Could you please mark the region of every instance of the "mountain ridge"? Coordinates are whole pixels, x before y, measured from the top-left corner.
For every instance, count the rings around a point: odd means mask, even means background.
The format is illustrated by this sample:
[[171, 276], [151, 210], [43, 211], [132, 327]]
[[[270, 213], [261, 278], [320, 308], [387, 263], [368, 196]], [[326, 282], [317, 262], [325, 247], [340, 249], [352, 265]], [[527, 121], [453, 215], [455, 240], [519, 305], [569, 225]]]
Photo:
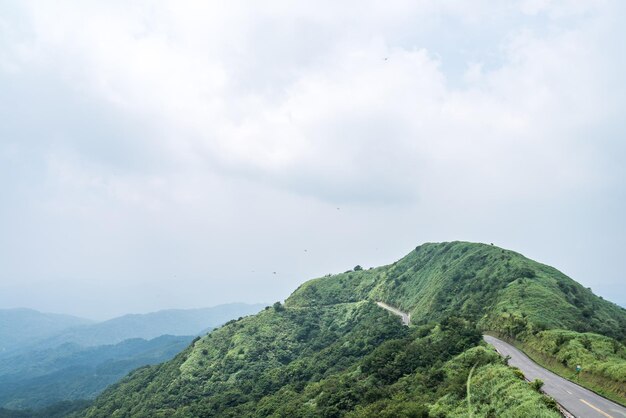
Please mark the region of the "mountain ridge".
[[[282, 304], [278, 302], [256, 315], [230, 322], [197, 341], [169, 362], [134, 372], [103, 393], [85, 413], [89, 417], [128, 416], [146, 417], [159, 415], [178, 417], [207, 416], [466, 416], [465, 383], [474, 367], [478, 395], [473, 408], [489, 416], [515, 413], [509, 416], [559, 416], [548, 399], [534, 396], [532, 388], [517, 384], [515, 373], [491, 350], [481, 344], [480, 330], [491, 329], [515, 337], [536, 336], [559, 327], [584, 331], [595, 328], [622, 341], [626, 332], [626, 310], [602, 300], [557, 270], [528, 259], [515, 252], [484, 244], [452, 242], [420, 245], [406, 256], [390, 265], [364, 270], [357, 266], [353, 271], [310, 280], [299, 286]], [[403, 327], [397, 319], [376, 305], [375, 301], [382, 301], [412, 314], [411, 327]], [[618, 349], [612, 360], [624, 362]]]
[[[529, 259], [518, 253], [491, 245], [455, 241], [447, 243], [427, 243], [421, 245], [399, 260], [388, 265], [366, 270], [358, 270], [310, 280], [299, 286], [285, 302], [286, 306], [296, 306], [301, 303], [330, 303], [362, 300], [383, 301], [411, 313], [414, 324], [439, 319], [445, 314], [454, 312], [473, 317], [485, 328], [507, 326], [505, 318], [500, 315], [483, 315], [487, 309], [511, 318], [515, 312], [524, 313], [536, 327], [544, 329], [562, 327], [583, 332], [592, 330], [622, 340], [626, 339], [626, 309], [604, 300], [554, 268]], [[497, 305], [502, 301], [512, 301], [517, 304], [511, 306]], [[536, 304], [543, 297], [550, 297], [550, 303]], [[558, 307], [563, 310], [556, 313], [554, 307]], [[462, 296], [458, 299], [452, 298], [456, 294]]]

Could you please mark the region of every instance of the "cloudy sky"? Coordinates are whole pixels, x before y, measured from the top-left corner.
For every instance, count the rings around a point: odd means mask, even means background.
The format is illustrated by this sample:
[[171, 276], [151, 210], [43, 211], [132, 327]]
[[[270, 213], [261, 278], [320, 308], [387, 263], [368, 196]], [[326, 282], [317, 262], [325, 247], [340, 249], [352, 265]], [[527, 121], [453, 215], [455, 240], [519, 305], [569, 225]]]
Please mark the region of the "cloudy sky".
[[608, 299], [626, 305], [626, 141], [626, 51], [625, 6], [622, 0], [411, 1], [221, 2], [189, 1], [1, 1], [0, 15], [0, 308], [23, 307], [101, 318], [173, 307], [198, 307], [233, 301], [270, 302], [284, 298], [304, 280], [361, 265], [367, 267], [393, 262], [422, 242], [463, 240], [495, 243], [556, 267]]

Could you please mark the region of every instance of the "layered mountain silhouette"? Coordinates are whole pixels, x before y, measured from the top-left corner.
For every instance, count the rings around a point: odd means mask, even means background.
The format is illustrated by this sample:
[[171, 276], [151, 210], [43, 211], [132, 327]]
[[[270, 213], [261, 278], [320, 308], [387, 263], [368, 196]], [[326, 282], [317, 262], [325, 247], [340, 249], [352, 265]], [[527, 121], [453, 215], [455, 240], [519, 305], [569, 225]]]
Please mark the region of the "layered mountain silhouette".
[[93, 398], [109, 385], [117, 381], [133, 369], [168, 360], [188, 346], [194, 338], [229, 320], [258, 312], [264, 305], [238, 304], [228, 304], [209, 308], [184, 310], [166, 310], [152, 313], [127, 315], [98, 323], [64, 315], [46, 314], [26, 309], [0, 310], [0, 322], [7, 327], [1, 328], [5, 350], [0, 353], [0, 407], [12, 409], [41, 408], [57, 402]]

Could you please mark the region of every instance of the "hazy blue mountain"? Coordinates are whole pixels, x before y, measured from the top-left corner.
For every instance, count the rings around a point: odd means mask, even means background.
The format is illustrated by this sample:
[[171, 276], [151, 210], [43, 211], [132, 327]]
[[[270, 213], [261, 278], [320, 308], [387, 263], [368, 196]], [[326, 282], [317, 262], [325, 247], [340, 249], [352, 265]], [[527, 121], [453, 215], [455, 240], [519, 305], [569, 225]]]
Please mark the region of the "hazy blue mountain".
[[[28, 335], [20, 336], [20, 330], [16, 325], [10, 334], [23, 341], [18, 344], [9, 345], [0, 352], [0, 358], [13, 356], [25, 350], [43, 350], [47, 348], [53, 348], [68, 343], [74, 343], [84, 347], [118, 343], [131, 338], [151, 339], [163, 335], [177, 335], [186, 336], [203, 334], [214, 327], [232, 319], [258, 312], [265, 305], [259, 304], [232, 303], [199, 309], [172, 309], [144, 314], [129, 314], [98, 323], [91, 323], [74, 317], [75, 323], [65, 327], [57, 326], [46, 332], [43, 321], [36, 322], [39, 338], [35, 338], [36, 333], [28, 331]], [[29, 325], [27, 316], [21, 323], [24, 330], [28, 330], [36, 327]], [[51, 314], [41, 314], [36, 311], [22, 310], [32, 312], [35, 319], [39, 318], [36, 314], [47, 316]]]
[[209, 308], [185, 310], [174, 309], [145, 314], [131, 314], [98, 323], [90, 323], [86, 320], [60, 315], [43, 314], [36, 311], [24, 309], [3, 310], [2, 323], [8, 326], [0, 328], [7, 343], [5, 348], [0, 354], [0, 408], [18, 409], [43, 407], [59, 401], [91, 398], [135, 368], [166, 361], [185, 348], [195, 336], [202, 335], [227, 321], [258, 312], [265, 305], [234, 303]]
[[91, 324], [93, 321], [86, 319], [67, 315], [44, 313], [35, 310], [22, 308], [16, 309], [0, 309], [0, 355], [4, 352], [32, 342], [36, 340], [40, 340], [51, 336], [71, 327]]
[[106, 345], [86, 348], [70, 343], [46, 350], [30, 352], [0, 360], [0, 407], [13, 409], [45, 407], [61, 400], [72, 400], [93, 398], [109, 385], [114, 383], [130, 371], [142, 366], [159, 363], [168, 360], [189, 345], [194, 336], [173, 336], [165, 335], [151, 340], [138, 339], [130, 339], [114, 345]]

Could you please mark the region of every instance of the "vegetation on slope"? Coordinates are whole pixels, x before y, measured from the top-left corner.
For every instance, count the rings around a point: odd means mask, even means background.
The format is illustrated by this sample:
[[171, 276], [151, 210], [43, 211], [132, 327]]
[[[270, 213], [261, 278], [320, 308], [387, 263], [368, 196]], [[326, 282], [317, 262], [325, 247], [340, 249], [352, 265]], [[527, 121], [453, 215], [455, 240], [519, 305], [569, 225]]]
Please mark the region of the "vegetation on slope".
[[[505, 366], [495, 352], [479, 346], [482, 335], [468, 322], [451, 316], [441, 323], [412, 328], [403, 327], [397, 319], [370, 301], [324, 306], [286, 308], [279, 304], [255, 316], [232, 322], [196, 342], [172, 361], [158, 366], [140, 369], [104, 393], [85, 414], [89, 417], [104, 417], [301, 416], [317, 417], [354, 416], [465, 416], [468, 407], [465, 402], [466, 382], [470, 369], [476, 365], [474, 388], [476, 392], [475, 411], [487, 411], [494, 416], [558, 416], [550, 402], [537, 393]], [[494, 373], [500, 373], [512, 386], [498, 386], [488, 378]], [[505, 393], [508, 400], [498, 400], [486, 393]]]
[[603, 334], [621, 341], [626, 341], [626, 310], [596, 296], [592, 292], [553, 268], [528, 259], [517, 253], [490, 245], [459, 242], [437, 244], [423, 244], [400, 260], [390, 265], [366, 270], [351, 271], [305, 282], [286, 301], [287, 306], [322, 305], [363, 300], [383, 301], [411, 313], [413, 323], [424, 323], [454, 314], [479, 322], [482, 328], [496, 330], [513, 335], [526, 331], [531, 332], [555, 328]]
[[[491, 330], [513, 338], [531, 340], [561, 329], [603, 334], [606, 341], [623, 341], [626, 335], [626, 312], [618, 306], [602, 300], [556, 270], [527, 259], [517, 253], [486, 245], [455, 242], [443, 244], [425, 244], [392, 265], [366, 270], [361, 269], [310, 281], [299, 287], [282, 306], [278, 303], [255, 316], [232, 322], [199, 340], [173, 360], [162, 365], [139, 369], [98, 398], [86, 414], [91, 417], [317, 416], [467, 416], [540, 417], [557, 416], [553, 403], [529, 386], [491, 350], [482, 345], [480, 335], [482, 330]], [[383, 301], [412, 313], [413, 327], [402, 327], [396, 317], [377, 307], [373, 301]], [[599, 356], [604, 349], [591, 352]], [[621, 348], [614, 355], [621, 358]], [[604, 370], [598, 362], [597, 372]], [[466, 395], [472, 392], [471, 403]]]
[[[424, 244], [394, 264], [369, 270], [360, 269], [333, 276], [328, 276], [304, 283], [286, 302], [287, 306], [321, 305], [360, 299], [381, 300], [410, 312], [414, 323], [423, 323], [455, 313], [477, 323], [482, 330], [489, 330], [507, 338], [521, 341], [525, 349], [531, 348], [559, 362], [567, 377], [574, 373], [576, 364], [583, 364], [585, 376], [580, 383], [612, 395], [615, 400], [625, 403], [626, 355], [622, 348], [626, 338], [626, 310], [601, 298], [555, 269], [528, 259], [517, 253], [489, 245], [453, 242], [441, 244]], [[550, 344], [557, 336], [570, 344], [558, 344], [558, 350]]]
[[[626, 347], [622, 344], [611, 338], [591, 333], [578, 333], [573, 331], [559, 330], [550, 330], [540, 332], [534, 335], [529, 335], [522, 341], [513, 341], [532, 358], [541, 365], [565, 377], [591, 389], [619, 403], [626, 405]], [[582, 367], [580, 373], [575, 372], [578, 365]]]

